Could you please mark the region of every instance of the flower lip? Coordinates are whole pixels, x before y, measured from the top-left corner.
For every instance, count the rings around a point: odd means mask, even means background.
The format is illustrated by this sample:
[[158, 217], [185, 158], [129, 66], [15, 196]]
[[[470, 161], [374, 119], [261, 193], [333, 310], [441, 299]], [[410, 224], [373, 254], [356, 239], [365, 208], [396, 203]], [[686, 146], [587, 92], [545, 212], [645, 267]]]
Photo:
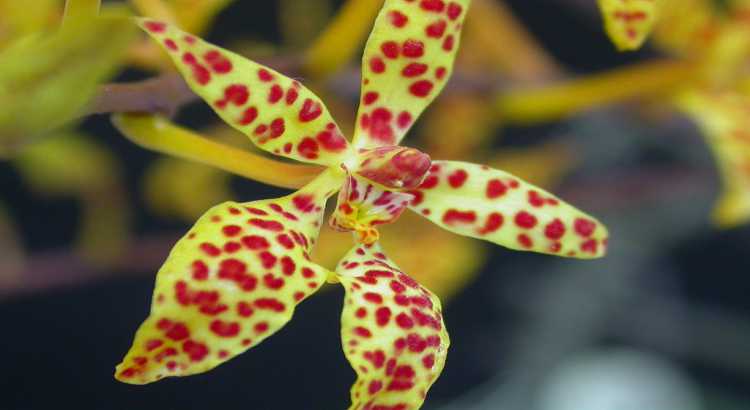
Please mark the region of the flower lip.
[[360, 151], [358, 168], [355, 172], [359, 175], [388, 188], [395, 189], [413, 189], [419, 186], [428, 172], [432, 162], [428, 155], [414, 148], [395, 146], [386, 146]]

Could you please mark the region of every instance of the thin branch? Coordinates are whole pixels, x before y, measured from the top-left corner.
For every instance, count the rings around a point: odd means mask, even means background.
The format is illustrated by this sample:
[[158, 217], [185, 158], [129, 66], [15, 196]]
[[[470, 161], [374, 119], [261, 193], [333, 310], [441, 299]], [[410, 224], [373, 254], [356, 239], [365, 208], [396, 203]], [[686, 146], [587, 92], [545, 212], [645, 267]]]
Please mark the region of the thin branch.
[[[170, 249], [179, 236], [175, 234], [163, 234], [154, 236], [142, 237], [132, 241], [129, 248], [122, 252], [121, 257], [106, 266], [98, 265], [88, 261], [78, 253], [70, 250], [65, 250], [41, 253], [29, 256], [20, 274], [16, 275], [16, 279], [4, 282], [0, 290], [0, 300], [27, 294], [41, 292], [64, 287], [79, 286], [99, 279], [130, 275], [156, 274], [154, 269], [163, 262]], [[0, 262], [0, 271], [6, 271], [9, 267]]]
[[[84, 115], [115, 113], [157, 113], [172, 117], [184, 105], [200, 99], [189, 87], [178, 72], [167, 73], [145, 80], [126, 83], [112, 83], [102, 85], [98, 93], [93, 99]], [[257, 59], [261, 63], [292, 76], [299, 70], [299, 63], [295, 56], [282, 56], [269, 59]]]

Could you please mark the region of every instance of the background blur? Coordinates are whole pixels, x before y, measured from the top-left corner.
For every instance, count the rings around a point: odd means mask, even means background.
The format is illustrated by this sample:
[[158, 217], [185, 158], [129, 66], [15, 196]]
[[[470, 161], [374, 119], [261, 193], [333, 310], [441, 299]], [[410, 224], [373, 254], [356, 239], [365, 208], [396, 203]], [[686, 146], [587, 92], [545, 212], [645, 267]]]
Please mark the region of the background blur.
[[[481, 244], [476, 252], [488, 258], [476, 268], [455, 268], [462, 279], [447, 285], [444, 316], [453, 341], [445, 371], [429, 393], [424, 409], [457, 410], [729, 410], [750, 408], [750, 225], [721, 230], [711, 225], [708, 216], [720, 189], [716, 164], [694, 125], [677, 115], [655, 122], [631, 105], [605, 107], [558, 121], [520, 126], [494, 122], [486, 144], [462, 157], [482, 161], [491, 153], [528, 151], [555, 144], [543, 158], [565, 157], [568, 165], [536, 171], [555, 174], [547, 188], [597, 217], [611, 229], [610, 255], [598, 261], [566, 260]], [[173, 243], [195, 220], [151, 205], [147, 185], [159, 156], [134, 145], [114, 131], [106, 116], [89, 116], [79, 127], [109, 149], [117, 160], [118, 189], [93, 195], [114, 201], [127, 214], [129, 233], [103, 228], [94, 248], [107, 245], [115, 235], [127, 242], [117, 263], [90, 263], [75, 254], [87, 202], [70, 195], [45, 195], [32, 187], [20, 167], [11, 161], [0, 162], [0, 210], [5, 216], [0, 224], [0, 370], [0, 410], [48, 409], [61, 406], [82, 409], [186, 409], [211, 408], [284, 409], [345, 409], [354, 373], [341, 353], [338, 327], [343, 292], [335, 285], [303, 303], [285, 329], [256, 348], [206, 374], [140, 386], [121, 384], [111, 374], [130, 345], [134, 331], [147, 314], [155, 273]], [[637, 53], [619, 54], [606, 37], [593, 0], [504, 0], [515, 15], [567, 73], [582, 75], [657, 57], [657, 52], [647, 46]], [[246, 47], [250, 56], [294, 56], [310, 37], [295, 38], [283, 32], [283, 7], [277, 2], [236, 1], [219, 14], [206, 38], [228, 48]], [[358, 65], [358, 58], [326, 82], [307, 86], [338, 99], [335, 117], [352, 121], [358, 96], [350, 91]], [[235, 177], [228, 181], [232, 199], [244, 201], [282, 195], [285, 191]], [[217, 121], [204, 103], [193, 103], [180, 110], [176, 122], [204, 131]], [[475, 69], [463, 75], [462, 82], [498, 77], [499, 84], [510, 89], [516, 85], [513, 75]], [[408, 138], [405, 143], [451, 148], [451, 142], [436, 135], [433, 125], [428, 141]], [[153, 74], [130, 68], [117, 81], [141, 80]], [[321, 1], [322, 23], [341, 3]], [[433, 109], [461, 110], [463, 102], [459, 97]], [[440, 259], [423, 243], [408, 250]], [[412, 135], [425, 134], [430, 114], [429, 110]], [[535, 159], [519, 156], [520, 167]], [[409, 272], [424, 279], [432, 272]], [[73, 169], [80, 164], [72, 158], [68, 165]]]

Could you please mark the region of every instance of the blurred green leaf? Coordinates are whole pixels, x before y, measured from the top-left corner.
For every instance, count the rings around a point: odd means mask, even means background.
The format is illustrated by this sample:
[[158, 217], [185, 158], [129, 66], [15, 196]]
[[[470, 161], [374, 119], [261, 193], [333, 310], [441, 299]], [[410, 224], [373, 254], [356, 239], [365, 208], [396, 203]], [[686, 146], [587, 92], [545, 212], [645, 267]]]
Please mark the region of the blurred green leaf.
[[0, 155], [7, 155], [10, 151], [48, 131], [52, 130], [73, 120], [82, 113], [86, 105], [97, 90], [97, 86], [115, 73], [127, 47], [135, 37], [136, 27], [123, 11], [113, 10], [94, 19], [84, 16], [73, 16], [59, 29], [53, 32], [35, 34], [17, 39], [0, 53], [0, 104], [3, 108], [0, 112]]

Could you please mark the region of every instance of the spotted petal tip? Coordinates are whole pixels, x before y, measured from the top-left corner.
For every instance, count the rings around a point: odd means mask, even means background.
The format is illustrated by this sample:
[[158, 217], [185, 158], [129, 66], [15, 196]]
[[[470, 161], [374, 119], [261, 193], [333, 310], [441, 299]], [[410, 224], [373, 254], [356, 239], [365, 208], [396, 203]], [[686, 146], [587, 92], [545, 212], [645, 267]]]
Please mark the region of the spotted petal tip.
[[443, 370], [450, 341], [443, 322], [440, 302], [437, 297], [399, 269], [393, 262], [384, 255], [379, 244], [356, 246], [339, 264], [335, 273], [347, 291], [342, 316], [342, 342], [345, 355], [358, 375], [357, 380], [351, 390], [351, 409], [418, 409], [425, 399], [427, 392]]
[[549, 193], [505, 172], [484, 166], [454, 161], [434, 161], [430, 172], [419, 188], [410, 192], [416, 196], [409, 207], [445, 229], [456, 233], [492, 242], [516, 250], [523, 250], [586, 259], [602, 257], [606, 251], [608, 233], [606, 228], [599, 222]]
[[642, 45], [652, 30], [657, 18], [661, 0], [599, 0], [599, 5], [604, 21], [607, 33], [612, 41], [619, 50], [636, 50]]
[[304, 190], [283, 198], [243, 203], [228, 202], [215, 207], [202, 216], [188, 234], [176, 244], [157, 276], [150, 315], [137, 331], [133, 345], [121, 364], [117, 366], [115, 378], [126, 383], [145, 384], [169, 376], [182, 376], [205, 372], [256, 345], [277, 331], [289, 321], [297, 304], [319, 289], [328, 277], [328, 271], [310, 261], [309, 254], [318, 234], [327, 195], [312, 193]]

